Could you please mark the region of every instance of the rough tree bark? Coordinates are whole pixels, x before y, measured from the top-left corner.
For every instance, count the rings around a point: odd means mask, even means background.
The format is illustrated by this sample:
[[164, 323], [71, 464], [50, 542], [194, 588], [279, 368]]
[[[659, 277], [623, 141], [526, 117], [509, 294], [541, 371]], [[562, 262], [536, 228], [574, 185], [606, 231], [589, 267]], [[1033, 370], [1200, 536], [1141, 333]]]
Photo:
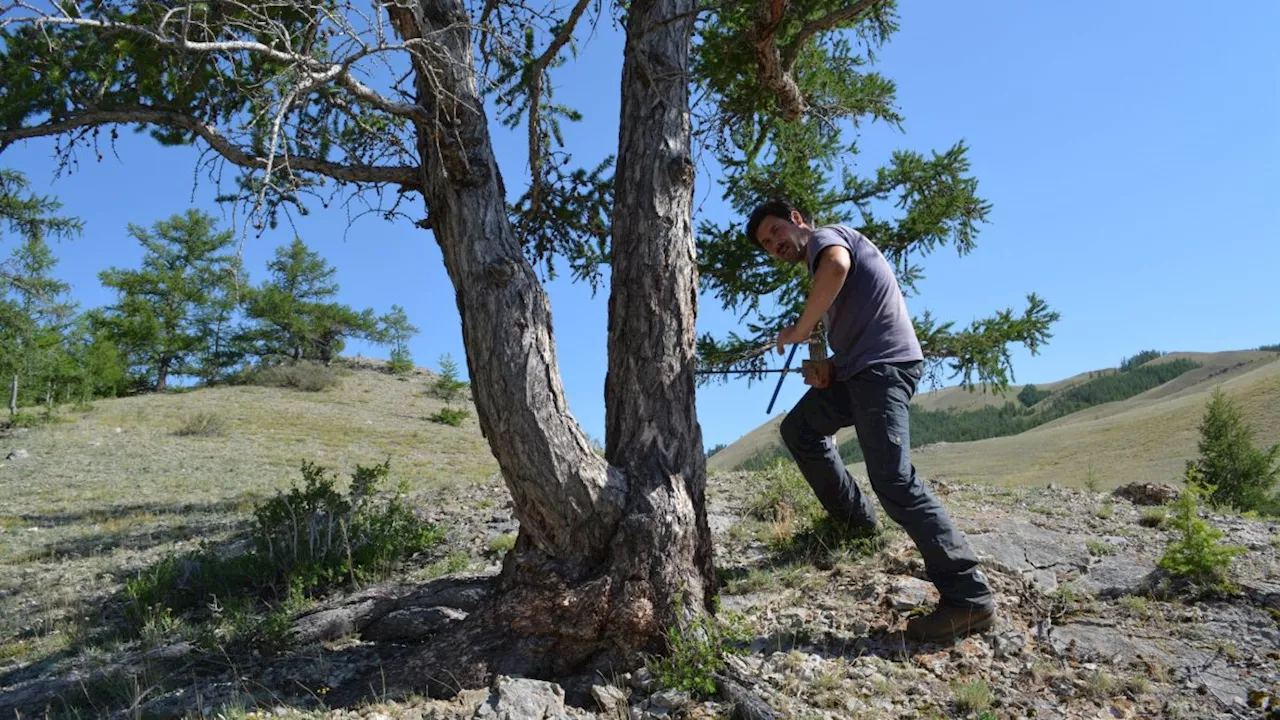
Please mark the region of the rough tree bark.
[[710, 540], [704, 509], [705, 464], [694, 407], [693, 359], [696, 283], [690, 200], [692, 189], [686, 68], [691, 20], [640, 32], [692, 7], [691, 0], [644, 0], [630, 7], [616, 210], [609, 345], [607, 460], [596, 454], [568, 408], [557, 367], [548, 299], [507, 220], [504, 188], [491, 148], [487, 119], [478, 92], [466, 11], [458, 0], [424, 0], [414, 8], [393, 10], [395, 25], [405, 39], [432, 37], [448, 54], [416, 59], [418, 99], [430, 120], [419, 124], [419, 148], [430, 224], [456, 292], [477, 416], [511, 493], [520, 531], [515, 548], [506, 558], [489, 607], [397, 669], [393, 680], [441, 694], [485, 683], [496, 672], [549, 678], [635, 666], [644, 652], [660, 651], [664, 629], [674, 620], [678, 600], [698, 612], [714, 595]]

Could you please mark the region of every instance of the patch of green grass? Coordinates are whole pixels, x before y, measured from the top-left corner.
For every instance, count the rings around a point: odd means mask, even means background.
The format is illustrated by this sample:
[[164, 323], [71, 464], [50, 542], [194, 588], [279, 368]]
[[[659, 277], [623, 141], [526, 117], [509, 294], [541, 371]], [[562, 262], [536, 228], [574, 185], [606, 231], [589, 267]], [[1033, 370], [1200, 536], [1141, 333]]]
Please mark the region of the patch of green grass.
[[812, 567], [804, 563], [792, 563], [779, 568], [775, 572], [775, 576], [778, 582], [783, 586], [790, 589], [802, 591], [814, 590], [824, 585], [826, 581], [825, 577], [815, 572]]
[[991, 705], [992, 697], [990, 686], [985, 680], [977, 679], [968, 681], [958, 680], [952, 683], [952, 690], [957, 708], [963, 713], [983, 712], [989, 709]]
[[229, 424], [223, 415], [204, 410], [200, 410], [189, 414], [175, 431], [175, 435], [183, 437], [225, 437], [229, 431]]
[[469, 412], [465, 409], [459, 408], [445, 407], [427, 417], [432, 422], [458, 427], [462, 425], [463, 421], [469, 416]]
[[1145, 527], [1158, 528], [1165, 528], [1168, 515], [1168, 512], [1164, 506], [1159, 507], [1150, 507], [1144, 509], [1138, 521], [1139, 524]]
[[30, 639], [25, 638], [21, 639], [16, 639], [0, 642], [0, 664], [13, 660], [22, 660], [29, 656], [35, 647], [35, 642]]
[[456, 551], [433, 563], [426, 568], [424, 573], [428, 579], [461, 572], [467, 569], [471, 563], [471, 558], [466, 552]]
[[1232, 660], [1239, 660], [1241, 657], [1241, 653], [1236, 645], [1231, 641], [1223, 639], [1218, 639], [1213, 644], [1215, 652]]
[[1110, 502], [1104, 502], [1096, 509], [1095, 516], [1099, 519], [1110, 519], [1114, 514], [1114, 504]]
[[494, 536], [489, 542], [489, 550], [496, 554], [504, 554], [509, 552], [514, 549], [517, 535], [511, 533]]
[[1052, 516], [1056, 514], [1056, 511], [1046, 506], [1034, 505], [1027, 508], [1030, 512], [1047, 516]]
[[1152, 605], [1151, 601], [1144, 597], [1136, 595], [1126, 595], [1119, 598], [1118, 602], [1121, 607], [1125, 609], [1128, 613], [1144, 620], [1149, 620], [1153, 618], [1155, 614], [1155, 610]]
[[1132, 675], [1124, 682], [1124, 688], [1126, 692], [1135, 697], [1141, 697], [1151, 692], [1151, 683], [1145, 676], [1139, 675]]
[[729, 580], [725, 586], [724, 592], [729, 595], [742, 595], [767, 589], [775, 585], [777, 581], [770, 572], [760, 569], [754, 569], [744, 577]]
[[296, 389], [308, 392], [318, 392], [337, 387], [341, 382], [339, 375], [330, 368], [310, 362], [301, 362], [258, 368], [249, 372], [242, 379], [245, 384]]
[[829, 568], [841, 562], [853, 562], [872, 555], [885, 547], [886, 542], [884, 534], [880, 532], [869, 533], [860, 528], [855, 528], [835, 520], [826, 514], [821, 514], [809, 517], [799, 531], [788, 534], [779, 533], [769, 544], [774, 563], [809, 563], [822, 568]]
[[1113, 555], [1116, 551], [1116, 547], [1104, 541], [1094, 540], [1088, 540], [1086, 543], [1086, 549], [1091, 555], [1098, 556], [1106, 556]]
[[1100, 702], [1119, 694], [1124, 686], [1123, 682], [1103, 668], [1099, 668], [1088, 676], [1084, 693], [1095, 700]]

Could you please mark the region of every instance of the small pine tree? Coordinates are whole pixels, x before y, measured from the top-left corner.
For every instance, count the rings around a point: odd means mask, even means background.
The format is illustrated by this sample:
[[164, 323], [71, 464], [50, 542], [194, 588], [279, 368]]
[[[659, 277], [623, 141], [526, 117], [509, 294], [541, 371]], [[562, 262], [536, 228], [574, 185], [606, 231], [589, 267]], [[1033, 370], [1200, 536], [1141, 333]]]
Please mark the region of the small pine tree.
[[1223, 545], [1218, 542], [1225, 534], [1199, 517], [1202, 496], [1211, 495], [1214, 490], [1211, 484], [1207, 484], [1195, 465], [1188, 463], [1185, 486], [1180, 498], [1171, 505], [1173, 512], [1166, 522], [1178, 534], [1169, 544], [1157, 565], [1175, 577], [1187, 580], [1207, 588], [1221, 588], [1226, 584], [1228, 570], [1234, 557], [1247, 551], [1244, 547]]
[[391, 346], [391, 350], [388, 368], [393, 374], [403, 374], [411, 371], [414, 367], [412, 357], [408, 348], [408, 341], [420, 330], [411, 324], [403, 307], [393, 304], [391, 311], [380, 318], [380, 339]]
[[1200, 426], [1199, 458], [1195, 464], [1196, 470], [1213, 489], [1208, 500], [1216, 506], [1231, 507], [1241, 511], [1274, 509], [1273, 489], [1280, 474], [1280, 444], [1263, 451], [1253, 445], [1253, 429], [1246, 423], [1234, 402], [1220, 390], [1215, 389]]
[[433, 394], [451, 404], [456, 400], [459, 393], [467, 387], [468, 383], [458, 379], [458, 368], [451, 355], [446, 353], [440, 359], [440, 372], [438, 377], [434, 382], [431, 389]]

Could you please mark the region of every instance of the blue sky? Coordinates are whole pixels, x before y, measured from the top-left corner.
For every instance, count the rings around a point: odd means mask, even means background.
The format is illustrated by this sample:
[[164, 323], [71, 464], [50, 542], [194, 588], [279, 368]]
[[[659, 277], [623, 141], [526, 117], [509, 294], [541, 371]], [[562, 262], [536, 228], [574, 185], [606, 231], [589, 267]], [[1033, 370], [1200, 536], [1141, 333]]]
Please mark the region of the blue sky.
[[[1277, 228], [1280, 222], [1280, 5], [1269, 0], [1238, 1], [1213, 11], [1192, 2], [1034, 3], [995, 0], [976, 3], [903, 2], [901, 30], [881, 53], [878, 70], [895, 80], [906, 133], [875, 126], [864, 131], [857, 167], [869, 172], [895, 148], [940, 149], [965, 139], [982, 194], [995, 208], [969, 257], [942, 250], [925, 263], [926, 277], [908, 306], [963, 325], [1038, 292], [1062, 315], [1050, 343], [1037, 358], [1015, 351], [1016, 382], [1048, 382], [1092, 368], [1107, 367], [1142, 349], [1216, 351], [1280, 342]], [[74, 175], [53, 180], [52, 139], [27, 142], [0, 155], [0, 165], [24, 171], [41, 192], [54, 194], [87, 225], [83, 237], [56, 245], [61, 274], [85, 308], [111, 301], [96, 277], [106, 266], [135, 266], [141, 254], [125, 225], [148, 225], [193, 206], [220, 213], [207, 180], [194, 187], [195, 150], [164, 148], [125, 132], [118, 153], [98, 162], [85, 152]], [[317, 210], [297, 225], [300, 237], [337, 266], [343, 301], [382, 312], [398, 302], [423, 332], [410, 345], [417, 364], [435, 367], [440, 354], [463, 355], [453, 292], [430, 233], [367, 216], [349, 227], [341, 210]], [[565, 279], [549, 283], [560, 366], [571, 409], [590, 435], [603, 436], [607, 288], [598, 295]], [[585, 121], [570, 131], [576, 155], [585, 165], [615, 151], [621, 40], [605, 20], [574, 62], [555, 75], [556, 100], [584, 109]], [[751, 386], [737, 381], [700, 390], [698, 410], [706, 445], [730, 442], [764, 421], [773, 380]], [[527, 164], [523, 135], [495, 128], [495, 145], [510, 192], [518, 196]], [[252, 280], [261, 280], [273, 249], [294, 235], [286, 226], [245, 244], [245, 258]], [[731, 221], [712, 177], [698, 175], [697, 196], [705, 217]], [[737, 320], [704, 296], [698, 329], [724, 334]], [[783, 385], [774, 414], [796, 402], [804, 386], [792, 376]]]

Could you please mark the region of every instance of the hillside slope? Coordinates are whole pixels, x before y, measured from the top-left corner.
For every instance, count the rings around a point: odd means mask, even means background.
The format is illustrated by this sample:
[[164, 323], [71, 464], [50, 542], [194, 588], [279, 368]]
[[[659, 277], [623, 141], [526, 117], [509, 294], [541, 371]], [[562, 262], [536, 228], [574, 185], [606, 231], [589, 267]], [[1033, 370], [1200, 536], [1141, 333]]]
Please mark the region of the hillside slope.
[[[915, 450], [916, 465], [923, 474], [1010, 484], [1044, 484], [1048, 482], [1079, 486], [1088, 478], [1091, 465], [1094, 478], [1107, 487], [1133, 480], [1172, 480], [1179, 476], [1185, 461], [1196, 455], [1196, 428], [1213, 387], [1222, 387], [1240, 403], [1247, 419], [1257, 430], [1257, 441], [1262, 444], [1280, 442], [1280, 354], [1263, 352], [1240, 351], [1215, 353], [1174, 353], [1152, 362], [1166, 362], [1185, 357], [1204, 366], [1128, 400], [1092, 407], [1053, 421], [1019, 435], [967, 443], [941, 443]], [[778, 416], [743, 437], [708, 460], [711, 471], [726, 471], [778, 442]], [[953, 408], [961, 411], [1014, 400], [1012, 394], [1003, 397], [952, 388], [919, 395], [917, 405], [930, 410]], [[1088, 379], [1087, 373], [1041, 387], [1058, 390]], [[855, 436], [848, 428], [836, 437], [842, 442]]]
[[[5, 445], [26, 450], [30, 456], [6, 468], [0, 462], [0, 478], [19, 478], [0, 499], [0, 515], [27, 515], [96, 498], [113, 505], [147, 505], [154, 495], [131, 479], [139, 477], [164, 478], [165, 485], [192, 503], [218, 503], [245, 496], [261, 497], [297, 480], [300, 463], [307, 459], [347, 475], [356, 464], [373, 465], [391, 457], [393, 476], [408, 480], [414, 489], [482, 479], [498, 470], [472, 413], [458, 428], [428, 421], [445, 403], [426, 394], [432, 375], [422, 369], [401, 377], [382, 372], [380, 361], [361, 360], [355, 370], [340, 368], [341, 385], [319, 392], [260, 386], [229, 386], [97, 401], [89, 412], [67, 412], [60, 422], [6, 441]], [[215, 437], [180, 437], [174, 433], [195, 413], [208, 413], [226, 422], [226, 434]]]

